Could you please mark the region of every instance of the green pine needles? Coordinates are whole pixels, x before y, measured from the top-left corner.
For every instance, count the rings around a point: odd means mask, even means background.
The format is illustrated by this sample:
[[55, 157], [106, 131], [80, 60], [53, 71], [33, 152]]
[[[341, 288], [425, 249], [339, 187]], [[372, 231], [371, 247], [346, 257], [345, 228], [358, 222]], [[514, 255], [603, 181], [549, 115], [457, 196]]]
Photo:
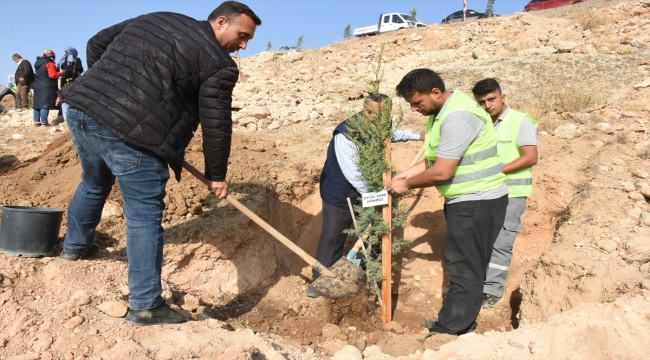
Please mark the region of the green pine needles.
[[[384, 189], [383, 178], [384, 171], [392, 170], [391, 164], [386, 161], [386, 145], [390, 146], [394, 128], [398, 128], [403, 118], [403, 114], [401, 110], [394, 123], [391, 113], [392, 109], [392, 95], [381, 100], [381, 105], [378, 110], [372, 107], [368, 108], [370, 114], [363, 113], [356, 117], [352, 111], [348, 111], [348, 122], [349, 130], [346, 135], [358, 148], [357, 165], [370, 192], [377, 192]], [[367, 233], [367, 239], [361, 251], [363, 255], [368, 282], [368, 286], [372, 289], [381, 297], [381, 291], [377, 285], [383, 280], [381, 248], [382, 237], [389, 232], [388, 224], [383, 221], [381, 207], [366, 207], [356, 206], [354, 210], [358, 213], [356, 229], [349, 229], [344, 232], [348, 234], [360, 237]], [[373, 67], [373, 79], [367, 80], [366, 84], [369, 92], [379, 98], [379, 91], [383, 76], [383, 66], [384, 47], [383, 44], [377, 58], [377, 63]], [[392, 228], [401, 227], [409, 214], [404, 207], [396, 206], [398, 196], [393, 196], [392, 221]], [[392, 254], [398, 254], [407, 243], [402, 238], [392, 237]], [[399, 270], [398, 264], [393, 262], [392, 267]]]

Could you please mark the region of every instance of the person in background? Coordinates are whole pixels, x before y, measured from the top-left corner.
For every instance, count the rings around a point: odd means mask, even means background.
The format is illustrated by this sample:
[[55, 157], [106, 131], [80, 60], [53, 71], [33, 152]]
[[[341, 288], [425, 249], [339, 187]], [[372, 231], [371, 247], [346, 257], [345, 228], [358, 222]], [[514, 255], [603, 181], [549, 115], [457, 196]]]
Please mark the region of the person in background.
[[61, 72], [57, 71], [55, 63], [55, 53], [51, 50], [45, 50], [42, 56], [38, 57], [34, 65], [35, 71], [35, 75], [33, 84], [34, 96], [33, 104], [34, 122], [34, 126], [49, 126], [48, 120], [49, 110], [57, 108], [55, 103], [56, 101], [58, 88], [57, 85], [57, 79], [63, 75], [65, 71]]
[[28, 60], [24, 59], [18, 54], [14, 54], [12, 58], [18, 65], [15, 75], [15, 80], [17, 87], [15, 94], [16, 94], [16, 103], [17, 110], [28, 110], [28, 95], [30, 92], [31, 87], [34, 80], [34, 72], [31, 64]]
[[[65, 72], [61, 78], [60, 85], [61, 90], [81, 75], [84, 70], [82, 62], [80, 58], [78, 58], [78, 51], [73, 47], [69, 46], [64, 49], [65, 53], [59, 65], [59, 69]], [[68, 107], [69, 106], [64, 103], [58, 104], [59, 106], [58, 116], [65, 118], [65, 113]]]
[[7, 95], [12, 95], [14, 98], [15, 105], [15, 109], [18, 109], [18, 104], [16, 100], [16, 98], [17, 86], [15, 82], [10, 82], [0, 93], [0, 101]]

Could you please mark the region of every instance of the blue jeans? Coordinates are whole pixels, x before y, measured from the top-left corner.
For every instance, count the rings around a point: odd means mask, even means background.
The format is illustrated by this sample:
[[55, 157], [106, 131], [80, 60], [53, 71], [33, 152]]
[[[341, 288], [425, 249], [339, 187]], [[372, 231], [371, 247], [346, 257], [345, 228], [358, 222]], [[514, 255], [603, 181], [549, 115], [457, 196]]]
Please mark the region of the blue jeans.
[[67, 110], [69, 107], [69, 105], [65, 103], [61, 103], [61, 107], [62, 115], [65, 121], [67, 115], [66, 114]]
[[34, 119], [34, 123], [39, 123], [39, 116], [40, 118], [40, 123], [43, 124], [47, 124], [48, 122], [49, 109], [33, 109]]
[[165, 187], [169, 177], [169, 171], [166, 162], [152, 154], [123, 142], [100, 124], [84, 113], [69, 106], [67, 112], [66, 121], [74, 144], [79, 156], [82, 167], [81, 181], [71, 201], [68, 211], [68, 226], [63, 248], [66, 253], [79, 254], [90, 248], [94, 240], [94, 232], [101, 219], [102, 209], [116, 179], [117, 179], [124, 202], [123, 209], [127, 228], [126, 239], [128, 263], [128, 281], [130, 292], [129, 303], [131, 310], [139, 310], [155, 308], [163, 303], [161, 281], [163, 246], [163, 229], [161, 225], [164, 207]]

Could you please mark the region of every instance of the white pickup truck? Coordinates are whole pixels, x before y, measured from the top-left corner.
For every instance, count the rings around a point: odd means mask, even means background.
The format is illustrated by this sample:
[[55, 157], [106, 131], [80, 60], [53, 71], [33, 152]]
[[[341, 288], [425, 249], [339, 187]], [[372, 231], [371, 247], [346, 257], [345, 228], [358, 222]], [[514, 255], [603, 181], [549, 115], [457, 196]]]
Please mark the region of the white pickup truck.
[[427, 25], [414, 18], [414, 25], [411, 21], [409, 15], [400, 13], [381, 14], [378, 24], [354, 29], [353, 34], [354, 36], [359, 37], [375, 35], [379, 33], [389, 32], [411, 27], [424, 27]]

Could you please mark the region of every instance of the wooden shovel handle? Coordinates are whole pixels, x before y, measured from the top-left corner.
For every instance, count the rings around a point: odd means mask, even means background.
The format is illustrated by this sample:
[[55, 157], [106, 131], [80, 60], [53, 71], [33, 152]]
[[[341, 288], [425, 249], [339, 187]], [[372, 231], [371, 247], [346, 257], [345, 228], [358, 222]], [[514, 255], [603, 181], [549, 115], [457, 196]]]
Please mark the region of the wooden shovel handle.
[[[265, 230], [286, 246], [304, 260], [311, 266], [317, 270], [322, 275], [328, 277], [336, 277], [336, 275], [334, 274], [314, 258], [308, 254], [283, 235], [246, 207], [233, 197], [227, 196], [226, 200]], [[183, 163], [183, 168], [184, 168], [202, 182], [207, 185], [208, 181], [200, 171], [185, 161]]]
[[410, 164], [407, 168], [407, 169], [412, 167], [417, 164], [424, 153], [425, 147], [423, 146], [416, 155]]

